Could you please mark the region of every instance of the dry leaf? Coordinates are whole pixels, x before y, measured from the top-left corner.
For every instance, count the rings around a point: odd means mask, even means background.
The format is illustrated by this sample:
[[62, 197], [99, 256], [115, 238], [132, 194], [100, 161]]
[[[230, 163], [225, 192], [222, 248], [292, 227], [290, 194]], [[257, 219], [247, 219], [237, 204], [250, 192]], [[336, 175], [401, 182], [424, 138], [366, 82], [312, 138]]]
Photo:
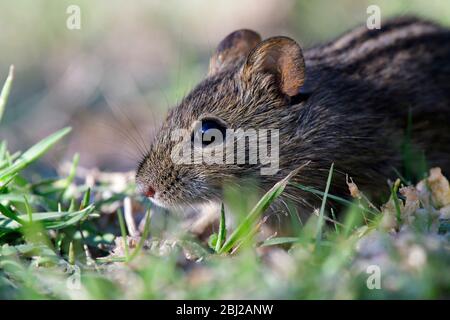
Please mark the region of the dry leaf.
[[346, 182], [348, 186], [350, 193], [352, 197], [357, 199], [361, 199], [361, 193], [356, 184], [354, 183], [352, 178], [350, 176], [350, 181], [348, 175], [346, 175]]
[[398, 228], [398, 224], [396, 216], [397, 216], [395, 205], [393, 199], [391, 198], [388, 202], [383, 205], [381, 209], [382, 215], [381, 223], [380, 226], [384, 229], [388, 231], [394, 231]]
[[438, 208], [440, 208], [450, 204], [450, 188], [449, 181], [444, 177], [440, 168], [433, 168], [430, 170], [430, 174], [427, 180], [429, 186], [431, 190], [431, 194], [433, 202]]
[[414, 219], [413, 219], [416, 212], [420, 207], [419, 195], [418, 194], [417, 189], [413, 186], [408, 186], [400, 189], [400, 193], [406, 198], [404, 205], [400, 205], [402, 218], [406, 223], [410, 224], [412, 223]]

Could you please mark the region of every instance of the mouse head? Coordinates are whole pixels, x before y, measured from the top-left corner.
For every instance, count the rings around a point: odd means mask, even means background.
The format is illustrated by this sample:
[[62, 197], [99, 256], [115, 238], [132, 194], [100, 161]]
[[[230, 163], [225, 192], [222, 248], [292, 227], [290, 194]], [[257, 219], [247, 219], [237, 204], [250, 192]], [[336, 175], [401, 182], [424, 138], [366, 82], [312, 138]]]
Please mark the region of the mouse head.
[[[295, 110], [302, 104], [301, 89], [305, 79], [305, 68], [301, 47], [293, 40], [286, 37], [275, 37], [262, 41], [258, 34], [249, 30], [238, 30], [227, 36], [219, 45], [211, 59], [207, 77], [190, 92], [177, 107], [171, 110], [156, 136], [149, 153], [142, 159], [137, 170], [136, 179], [139, 190], [157, 204], [166, 207], [198, 203], [221, 198], [223, 185], [227, 183], [235, 183], [246, 177], [258, 177], [261, 173], [263, 155], [258, 149], [266, 141], [272, 157], [279, 158], [278, 166], [284, 166], [283, 155], [277, 152], [286, 148], [292, 132]], [[229, 136], [239, 131], [244, 135], [234, 135], [235, 139], [245, 143], [228, 149], [235, 151], [231, 155], [224, 151], [222, 155], [218, 150], [230, 142]], [[272, 184], [277, 178], [278, 167], [270, 175], [266, 175], [261, 179], [263, 183]], [[213, 161], [201, 157], [205, 154], [216, 156]], [[240, 157], [239, 152], [245, 155]]]

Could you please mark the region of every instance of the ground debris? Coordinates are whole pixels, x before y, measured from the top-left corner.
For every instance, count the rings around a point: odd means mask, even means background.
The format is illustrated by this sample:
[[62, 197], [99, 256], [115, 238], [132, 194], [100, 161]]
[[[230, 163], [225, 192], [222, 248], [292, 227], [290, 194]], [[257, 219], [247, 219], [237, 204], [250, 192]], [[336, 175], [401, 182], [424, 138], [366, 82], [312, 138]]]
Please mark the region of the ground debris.
[[380, 227], [386, 231], [391, 232], [395, 232], [412, 228], [418, 229], [424, 232], [433, 233], [437, 233], [443, 223], [450, 218], [450, 188], [448, 180], [443, 176], [440, 168], [432, 168], [428, 177], [422, 180], [415, 185], [400, 187], [399, 192], [404, 200], [394, 198], [392, 194], [390, 198], [381, 208], [382, 216]]

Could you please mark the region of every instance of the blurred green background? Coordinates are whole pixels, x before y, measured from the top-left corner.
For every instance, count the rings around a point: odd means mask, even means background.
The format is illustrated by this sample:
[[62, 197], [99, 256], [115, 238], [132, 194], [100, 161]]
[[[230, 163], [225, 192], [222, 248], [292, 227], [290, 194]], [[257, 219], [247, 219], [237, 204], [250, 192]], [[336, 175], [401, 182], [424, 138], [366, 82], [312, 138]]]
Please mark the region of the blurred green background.
[[[446, 0], [406, 0], [366, 1], [356, 0], [282, 1], [270, 0], [208, 1], [204, 0], [182, 1], [98, 1], [2, 0], [0, 4], [0, 78], [6, 78], [9, 65], [14, 64], [16, 68], [16, 78], [0, 132], [0, 138], [8, 140], [11, 150], [24, 149], [57, 129], [70, 125], [75, 129], [66, 143], [46, 156], [46, 167], [50, 173], [61, 159], [70, 159], [75, 152], [81, 152], [81, 165], [88, 167], [96, 166], [105, 170], [122, 170], [133, 169], [139, 157], [139, 149], [135, 142], [141, 143], [141, 138], [148, 143], [154, 129], [161, 121], [167, 109], [174, 104], [205, 75], [210, 55], [219, 41], [229, 33], [239, 28], [252, 28], [263, 36], [288, 35], [299, 41], [303, 47], [309, 47], [319, 42], [329, 40], [350, 28], [366, 21], [368, 5], [375, 4], [381, 7], [382, 20], [394, 15], [412, 14], [427, 17], [450, 26], [450, 1]], [[79, 5], [81, 9], [81, 30], [69, 30], [66, 26], [68, 5]]]

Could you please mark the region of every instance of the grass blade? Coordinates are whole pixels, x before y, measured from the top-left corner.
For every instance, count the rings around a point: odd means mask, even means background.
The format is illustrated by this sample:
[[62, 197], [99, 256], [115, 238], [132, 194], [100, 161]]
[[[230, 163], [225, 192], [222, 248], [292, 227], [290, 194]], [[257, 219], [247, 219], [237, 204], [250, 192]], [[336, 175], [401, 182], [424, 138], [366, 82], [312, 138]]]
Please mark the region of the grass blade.
[[309, 163], [308, 161], [307, 163], [298, 168], [290, 173], [283, 179], [274, 185], [259, 201], [251, 211], [245, 218], [243, 222], [237, 227], [223, 246], [219, 251], [219, 254], [227, 252], [241, 239], [245, 232], [262, 214], [270, 205], [277, 197], [281, 195], [290, 179]]
[[326, 186], [319, 214], [319, 218], [317, 223], [316, 236], [316, 245], [319, 243], [322, 237], [322, 228], [324, 224], [324, 212], [327, 198], [329, 190], [329, 188], [331, 184], [332, 175], [333, 173], [334, 163], [332, 163], [330, 168]]
[[6, 104], [8, 100], [13, 80], [14, 76], [14, 67], [12, 64], [10, 67], [8, 76], [5, 82], [1, 92], [0, 95], [0, 122], [1, 122], [4, 112]]
[[225, 214], [224, 205], [222, 202], [221, 210], [221, 214], [219, 226], [219, 230], [215, 247], [215, 251], [218, 252], [219, 252], [222, 245], [225, 241], [226, 237], [226, 227]]
[[[81, 220], [87, 217], [94, 209], [94, 205], [91, 205], [80, 211], [72, 212], [46, 212], [32, 213], [31, 218], [29, 214], [19, 215], [15, 215], [12, 217], [0, 217], [0, 230], [7, 232], [18, 231], [21, 227], [21, 225], [26, 225], [30, 223], [30, 221], [35, 222], [41, 222], [45, 229], [62, 229], [74, 225]], [[1, 208], [6, 208], [0, 204]]]
[[71, 241], [69, 245], [69, 249], [68, 260], [69, 264], [74, 265], [75, 263], [75, 251], [73, 243], [73, 241]]
[[88, 188], [84, 195], [79, 209], [81, 210], [88, 206], [90, 198], [90, 193], [91, 189], [89, 188]]
[[39, 142], [29, 149], [24, 153], [10, 166], [0, 172], [0, 181], [6, 179], [22, 170], [26, 167], [44, 154], [55, 144], [66, 135], [70, 132], [71, 128], [67, 127], [45, 138]]
[[396, 212], [396, 219], [398, 224], [400, 225], [401, 223], [401, 211], [399, 201], [397, 194], [401, 182], [398, 178], [393, 185], [391, 191], [392, 200], [393, 200]]
[[127, 237], [126, 229], [122, 211], [120, 208], [117, 211], [117, 215], [118, 217], [121, 234], [122, 238], [124, 242], [124, 252], [126, 260], [130, 259], [129, 258], [129, 249]]
[[13, 220], [22, 225], [26, 223], [17, 215], [13, 212], [6, 206], [3, 206], [0, 202], [0, 213], [12, 220]]
[[285, 244], [290, 244], [297, 243], [301, 241], [301, 239], [297, 237], [278, 237], [270, 239], [263, 241], [260, 246], [262, 247], [269, 246]]
[[150, 225], [151, 217], [150, 210], [148, 210], [146, 214], [144, 228], [143, 233], [135, 249], [128, 260], [128, 262], [130, 262], [138, 255], [142, 248], [146, 239], [148, 238], [150, 229]]
[[33, 221], [32, 216], [32, 210], [26, 196], [24, 194], [24, 199], [26, 210], [28, 217], [30, 225]]
[[[263, 241], [260, 245], [260, 247], [272, 246], [277, 245], [294, 244], [301, 243], [303, 244], [310, 243], [310, 240], [297, 237], [277, 237], [275, 238], [270, 239]], [[333, 243], [328, 241], [322, 241], [321, 245], [327, 245], [332, 247]]]

